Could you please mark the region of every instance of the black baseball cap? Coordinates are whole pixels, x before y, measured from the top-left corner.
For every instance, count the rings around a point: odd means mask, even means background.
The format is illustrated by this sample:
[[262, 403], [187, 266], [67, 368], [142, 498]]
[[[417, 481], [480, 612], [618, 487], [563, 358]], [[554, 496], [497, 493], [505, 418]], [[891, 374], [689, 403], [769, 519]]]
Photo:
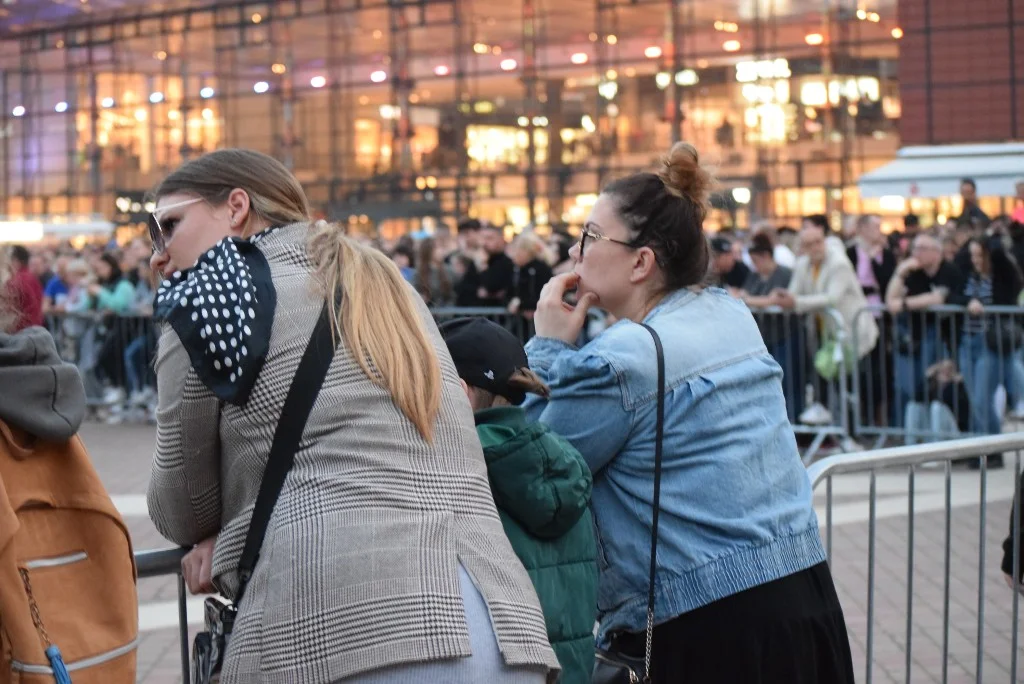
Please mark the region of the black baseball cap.
[[713, 251], [721, 254], [730, 252], [732, 249], [732, 243], [728, 238], [720, 237], [715, 237], [710, 240], [710, 244]]
[[528, 367], [528, 360], [521, 341], [509, 331], [497, 324], [484, 318], [467, 318], [455, 319], [442, 323], [439, 327], [460, 378], [468, 384], [504, 398], [514, 405], [519, 405], [525, 400], [526, 394], [524, 390], [509, 386], [508, 381], [517, 370]]

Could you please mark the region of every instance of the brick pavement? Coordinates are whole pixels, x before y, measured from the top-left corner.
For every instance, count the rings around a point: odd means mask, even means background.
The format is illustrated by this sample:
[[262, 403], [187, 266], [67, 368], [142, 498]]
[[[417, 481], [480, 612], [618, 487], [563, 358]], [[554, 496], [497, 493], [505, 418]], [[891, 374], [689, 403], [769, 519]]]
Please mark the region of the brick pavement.
[[[905, 475], [884, 473], [878, 476], [878, 513], [875, 558], [874, 682], [904, 682], [905, 678], [906, 642], [908, 518]], [[917, 476], [913, 555], [913, 629], [911, 635], [911, 682], [941, 682], [942, 668], [945, 510], [942, 473], [923, 471]], [[953, 480], [953, 491], [948, 682], [975, 682], [979, 570], [978, 473], [956, 470]], [[865, 663], [868, 571], [867, 476], [837, 477], [834, 487], [833, 573], [846, 616], [859, 682], [867, 682]], [[144, 499], [153, 442], [153, 429], [148, 426], [107, 426], [88, 424], [81, 431], [104, 481], [126, 518], [136, 550], [167, 546], [146, 516]], [[1010, 469], [990, 473], [984, 559], [983, 682], [1010, 682], [1013, 595], [1004, 584], [998, 568], [1013, 488]], [[176, 583], [171, 577], [142, 580], [139, 587], [145, 626], [139, 650], [139, 681], [148, 684], [180, 684], [181, 678], [176, 623]], [[823, 525], [824, 484], [815, 495]], [[1024, 649], [1018, 646], [1019, 659], [1024, 663]], [[190, 620], [199, 618], [199, 610], [192, 610]]]

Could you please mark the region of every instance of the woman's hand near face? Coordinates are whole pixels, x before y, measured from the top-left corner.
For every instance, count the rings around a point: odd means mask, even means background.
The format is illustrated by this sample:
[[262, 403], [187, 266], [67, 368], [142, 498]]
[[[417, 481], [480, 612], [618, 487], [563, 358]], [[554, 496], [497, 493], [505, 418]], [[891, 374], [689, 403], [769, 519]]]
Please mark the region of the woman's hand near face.
[[588, 309], [598, 302], [598, 295], [589, 292], [583, 295], [574, 306], [564, 301], [565, 292], [578, 284], [579, 277], [575, 272], [553, 277], [542, 289], [534, 319], [537, 336], [561, 340], [569, 344], [575, 344], [586, 322]]

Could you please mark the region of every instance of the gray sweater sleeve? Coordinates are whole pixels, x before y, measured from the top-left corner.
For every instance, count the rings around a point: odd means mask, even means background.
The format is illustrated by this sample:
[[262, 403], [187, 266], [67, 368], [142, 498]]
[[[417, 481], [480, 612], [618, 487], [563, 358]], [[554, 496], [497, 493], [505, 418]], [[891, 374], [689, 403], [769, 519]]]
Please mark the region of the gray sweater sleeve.
[[158, 394], [157, 425], [157, 444], [147, 496], [149, 514], [160, 533], [169, 540], [179, 545], [192, 545], [217, 534], [221, 526], [221, 500], [219, 428], [220, 402], [199, 379], [191, 366], [188, 354], [177, 335], [170, 326], [166, 326], [160, 338], [156, 363]]

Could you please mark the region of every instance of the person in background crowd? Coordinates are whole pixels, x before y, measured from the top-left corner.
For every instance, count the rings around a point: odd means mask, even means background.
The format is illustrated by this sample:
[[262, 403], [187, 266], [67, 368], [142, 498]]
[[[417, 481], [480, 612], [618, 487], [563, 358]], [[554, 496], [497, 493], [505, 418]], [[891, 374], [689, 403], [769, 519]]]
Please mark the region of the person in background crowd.
[[9, 275], [5, 288], [7, 299], [19, 316], [11, 331], [15, 333], [32, 326], [40, 326], [44, 324], [43, 309], [43, 287], [38, 279], [29, 269], [30, 255], [27, 249], [21, 245], [14, 245], [8, 249]]
[[880, 215], [866, 214], [856, 218], [856, 237], [847, 251], [868, 305], [878, 310], [873, 314], [882, 332], [880, 343], [876, 345], [865, 362], [859, 366], [862, 415], [871, 419], [880, 425], [885, 423], [887, 397], [892, 396], [892, 374], [884, 372], [890, 351], [891, 321], [883, 309], [884, 297], [896, 267], [896, 258], [888, 247], [886, 236], [882, 233]]
[[[769, 313], [757, 313], [756, 318], [764, 341], [769, 351], [783, 370], [783, 384], [790, 421], [795, 424], [803, 410], [804, 385], [802, 355], [807, 351], [801, 340], [802, 329], [799, 320], [792, 316]], [[774, 290], [788, 288], [792, 275], [792, 270], [778, 264], [774, 255], [776, 251], [767, 233], [761, 232], [753, 235], [748, 251], [754, 267], [744, 284], [740, 297], [750, 308], [761, 309], [773, 306], [770, 295]]]
[[[985, 316], [985, 306], [1015, 306], [1019, 295], [1024, 286], [1024, 277], [1014, 260], [1007, 254], [998, 236], [993, 236], [986, 239], [972, 239], [969, 245], [972, 267], [960, 292], [951, 299], [952, 303], [966, 305], [968, 315], [964, 317], [959, 350], [959, 364], [972, 406], [971, 431], [983, 434], [999, 434], [1002, 430], [1002, 417], [995, 412], [993, 399], [997, 388], [1012, 366], [1014, 350], [1020, 348], [1021, 340], [1014, 335], [1016, 325], [1005, 316]], [[1002, 466], [1001, 454], [989, 459], [989, 465]], [[1008, 392], [1018, 388], [1008, 387]]]
[[[819, 312], [827, 308], [835, 309], [840, 315], [848, 342], [853, 346], [858, 359], [862, 359], [875, 348], [879, 334], [877, 323], [871, 315], [859, 315], [868, 305], [852, 265], [844, 250], [839, 251], [828, 246], [826, 234], [817, 222], [806, 221], [800, 235], [800, 253], [788, 289], [775, 289], [770, 296], [774, 305], [800, 313]], [[819, 320], [819, 335], [823, 338], [827, 333], [829, 324]]]
[[[834, 251], [838, 253], [845, 253], [846, 246], [841, 237], [834, 232], [831, 227], [828, 218], [822, 214], [813, 214], [803, 218], [801, 225], [801, 235], [805, 229], [813, 226], [819, 228], [826, 237], [826, 246], [830, 251]], [[796, 252], [801, 253], [799, 249]]]
[[1024, 224], [1024, 179], [1018, 179], [1015, 184], [1015, 189], [1014, 208], [1011, 215], [1012, 221]]
[[791, 270], [795, 264], [796, 256], [792, 249], [787, 245], [780, 242], [779, 231], [770, 225], [763, 225], [754, 231], [752, 238], [758, 235], [762, 235], [768, 238], [773, 247], [773, 259], [778, 265]]
[[926, 373], [926, 385], [915, 399], [907, 404], [905, 420], [906, 433], [905, 444], [912, 445], [922, 440], [918, 436], [922, 433], [938, 436], [942, 439], [953, 439], [970, 431], [970, 400], [963, 383], [963, 378], [952, 359], [944, 359], [928, 369]]
[[558, 231], [552, 233], [549, 243], [549, 248], [551, 256], [550, 264], [554, 275], [558, 275], [571, 272], [574, 264], [570, 256], [570, 251], [575, 241], [569, 233]]
[[936, 314], [925, 312], [929, 307], [945, 305], [951, 296], [955, 298], [963, 290], [963, 275], [951, 262], [944, 260], [938, 240], [930, 234], [921, 233], [915, 238], [912, 248], [912, 256], [898, 265], [888, 286], [885, 299], [886, 306], [896, 320], [893, 334], [895, 401], [889, 416], [895, 425], [903, 425], [907, 403], [920, 395], [920, 389], [924, 386], [926, 370], [938, 361], [949, 331], [940, 329], [939, 318]]
[[463, 219], [457, 225], [457, 236], [458, 250], [446, 256], [446, 262], [456, 279], [455, 286], [455, 305], [459, 307], [473, 307], [479, 305], [478, 294], [480, 287], [480, 280], [479, 271], [476, 265], [480, 258], [481, 222], [476, 219]]
[[959, 244], [956, 236], [951, 233], [941, 239], [941, 250], [943, 259], [952, 264], [956, 261], [957, 256], [961, 249], [961, 245]]
[[29, 266], [29, 270], [38, 280], [42, 288], [45, 288], [53, 276], [52, 266], [53, 254], [47, 250], [43, 250], [30, 255]]
[[987, 217], [983, 219], [979, 218], [971, 219], [962, 216], [955, 225], [954, 235], [958, 246], [958, 250], [952, 261], [964, 277], [971, 272], [973, 266], [970, 249], [970, 242], [975, 239], [982, 239], [989, 224]]
[[1006, 232], [1010, 240], [1010, 249], [1011, 253], [1020, 268], [1024, 269], [1024, 222], [1013, 220], [1009, 225]]
[[796, 252], [798, 248], [798, 231], [790, 226], [784, 225], [777, 229], [777, 236], [779, 244], [786, 247], [794, 256], [794, 266]]
[[447, 307], [453, 305], [455, 297], [451, 274], [441, 254], [436, 241], [432, 238], [425, 238], [419, 242], [417, 257], [417, 267], [414, 282], [416, 289], [428, 307]]
[[[653, 684], [721, 684], [727, 682], [854, 682], [854, 676], [845, 622], [821, 544], [810, 485], [786, 411], [779, 366], [768, 353], [749, 308], [717, 288], [703, 288], [711, 257], [703, 229], [712, 179], [690, 144], [676, 143], [658, 173], [636, 173], [609, 184], [595, 202], [574, 252], [575, 273], [553, 278], [544, 291], [536, 316], [537, 336], [526, 345], [531, 368], [551, 387], [551, 397], [530, 396], [525, 405], [528, 415], [566, 437], [586, 459], [594, 476], [593, 509], [600, 542], [598, 645], [643, 659], [649, 582], [658, 390], [655, 345], [642, 323], [654, 328], [664, 342], [666, 379], [664, 437], [655, 590], [655, 624], [651, 657]], [[598, 303], [619, 321], [581, 349], [574, 346], [590, 306]], [[565, 291], [576, 286], [576, 306], [564, 304]]]
[[[156, 219], [174, 233], [159, 232], [152, 267], [170, 282], [158, 292], [156, 317], [166, 322], [159, 344], [157, 446], [147, 500], [155, 527], [171, 542], [196, 547], [183, 559], [183, 575], [193, 593], [220, 588], [228, 598], [238, 598], [238, 564], [273, 436], [294, 373], [325, 308], [337, 348], [304, 428], [302, 443], [273, 511], [258, 562], [243, 597], [223, 663], [221, 683], [343, 681], [347, 684], [396, 684], [400, 682], [484, 682], [488, 684], [543, 684], [559, 673], [535, 589], [505, 535], [488, 483], [488, 474], [469, 403], [429, 310], [385, 255], [346, 236], [342, 226], [310, 221], [307, 197], [295, 177], [277, 160], [250, 150], [223, 149], [192, 160], [168, 176], [155, 191]], [[175, 294], [200, 284], [203, 273], [226, 279], [240, 296], [257, 293], [228, 323], [246, 325], [224, 333], [237, 343], [216, 355], [204, 355], [216, 319], [195, 324], [196, 304]], [[251, 278], [218, 264], [218, 254], [224, 262], [241, 261]]]
[[131, 341], [124, 350], [124, 362], [129, 406], [153, 409], [156, 397], [155, 384], [155, 376], [152, 371], [156, 348], [157, 334], [152, 322], [153, 304], [157, 287], [156, 277], [147, 261], [141, 261], [135, 269], [135, 296], [132, 306], [132, 312], [135, 316], [122, 321], [131, 337]]
[[532, 319], [543, 287], [553, 275], [552, 269], [543, 258], [546, 246], [543, 240], [533, 232], [523, 232], [516, 237], [509, 249], [510, 256], [515, 266], [513, 290], [513, 297], [508, 307], [510, 313], [523, 315], [528, 320]]
[[506, 253], [506, 245], [502, 227], [489, 224], [481, 229], [483, 254], [476, 265], [479, 272], [479, 285], [477, 296], [480, 306], [505, 308], [512, 295], [515, 265], [512, 260]]
[[716, 236], [709, 241], [712, 253], [711, 273], [714, 283], [720, 287], [727, 289], [735, 294], [744, 286], [751, 271], [741, 260], [737, 259], [733, 247], [733, 242], [725, 237]]
[[44, 288], [43, 309], [44, 313], [48, 313], [63, 305], [67, 298], [69, 291], [67, 268], [70, 258], [66, 256], [58, 256], [54, 263], [54, 274]]
[[102, 336], [102, 343], [97, 360], [96, 370], [107, 384], [102, 403], [112, 406], [119, 406], [126, 398], [127, 380], [123, 361], [125, 350], [130, 341], [130, 333], [120, 317], [131, 315], [135, 299], [135, 289], [122, 272], [117, 258], [109, 252], [101, 255], [94, 263], [96, 281], [87, 287], [96, 311], [107, 315], [104, 319], [106, 331]]
[[965, 178], [961, 180], [961, 193], [963, 210], [957, 222], [965, 221], [972, 222], [976, 220], [981, 220], [986, 226], [990, 221], [988, 215], [981, 209], [978, 202], [977, 187], [975, 180], [971, 178]]
[[400, 244], [391, 251], [391, 259], [395, 263], [406, 282], [414, 283], [415, 275], [416, 271], [415, 266], [415, 256], [411, 248], [404, 244]]
[[585, 460], [570, 443], [540, 423], [529, 424], [521, 405], [528, 394], [550, 397], [550, 389], [531, 371], [521, 342], [502, 326], [482, 318], [460, 318], [439, 326], [474, 412], [477, 430], [487, 463], [490, 484], [506, 534], [533, 581], [546, 618], [549, 639], [563, 669], [559, 684], [589, 684], [594, 666], [595, 647], [593, 633], [597, 609], [597, 550], [590, 508], [592, 476]]
[[131, 313], [136, 296], [136, 292], [130, 281], [124, 276], [117, 258], [109, 253], [104, 253], [95, 262], [93, 266], [97, 281], [89, 285], [87, 289], [89, 294], [95, 299], [95, 308], [101, 312], [107, 312], [117, 315], [126, 315]]

